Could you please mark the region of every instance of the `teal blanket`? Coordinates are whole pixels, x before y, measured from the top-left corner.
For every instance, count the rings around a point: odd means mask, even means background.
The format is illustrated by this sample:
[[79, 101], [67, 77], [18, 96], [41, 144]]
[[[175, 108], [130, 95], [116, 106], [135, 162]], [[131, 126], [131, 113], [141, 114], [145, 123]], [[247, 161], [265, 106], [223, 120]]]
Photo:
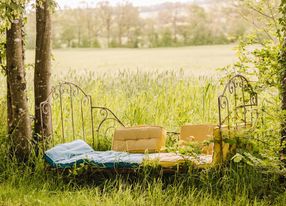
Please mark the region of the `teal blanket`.
[[111, 169], [116, 168], [135, 168], [139, 166], [142, 162], [145, 154], [130, 154], [125, 152], [105, 151], [94, 151], [87, 143], [82, 140], [75, 140], [75, 141], [58, 145], [46, 151], [44, 155], [45, 160], [53, 167], [58, 168], [71, 168], [77, 165], [82, 164], [88, 164], [94, 167], [99, 168]]

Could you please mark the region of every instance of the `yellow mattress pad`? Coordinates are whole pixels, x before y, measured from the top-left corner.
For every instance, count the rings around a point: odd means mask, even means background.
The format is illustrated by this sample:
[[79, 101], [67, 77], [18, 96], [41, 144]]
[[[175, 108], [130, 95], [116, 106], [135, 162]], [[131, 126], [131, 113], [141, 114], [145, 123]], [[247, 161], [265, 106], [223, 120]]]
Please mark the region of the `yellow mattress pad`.
[[192, 163], [196, 165], [200, 165], [211, 164], [212, 162], [212, 155], [207, 155], [203, 154], [195, 156], [191, 156], [174, 153], [154, 153], [152, 154], [145, 154], [144, 160], [147, 164], [151, 162], [152, 162], [159, 165], [163, 167], [173, 167], [186, 163]]

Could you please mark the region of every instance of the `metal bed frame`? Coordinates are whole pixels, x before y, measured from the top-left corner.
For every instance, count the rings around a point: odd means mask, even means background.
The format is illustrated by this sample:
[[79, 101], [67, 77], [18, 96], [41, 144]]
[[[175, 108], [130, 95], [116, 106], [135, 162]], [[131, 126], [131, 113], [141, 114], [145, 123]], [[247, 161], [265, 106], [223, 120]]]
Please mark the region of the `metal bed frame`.
[[225, 123], [229, 128], [233, 126], [237, 127], [240, 124], [244, 124], [245, 126], [248, 124], [252, 124], [257, 117], [258, 96], [256, 92], [254, 92], [253, 88], [248, 80], [242, 75], [238, 74], [233, 77], [229, 80], [225, 86], [222, 94], [218, 98], [219, 122], [218, 126], [221, 128]]
[[[125, 125], [115, 114], [112, 110], [106, 107], [99, 106], [95, 106], [92, 100], [92, 97], [76, 84], [69, 82], [63, 82], [58, 85], [53, 87], [49, 96], [48, 99], [40, 104], [41, 122], [41, 131], [43, 139], [44, 151], [52, 142], [52, 146], [56, 143], [63, 143], [70, 140], [79, 139], [83, 139], [92, 144], [93, 148], [98, 147], [100, 137], [106, 138], [109, 134], [109, 131], [119, 126], [125, 127]], [[249, 124], [253, 124], [257, 116], [257, 109], [258, 101], [257, 94], [253, 89], [249, 81], [243, 76], [238, 74], [234, 76], [227, 82], [221, 95], [218, 96], [218, 114], [219, 120], [218, 125], [220, 132], [220, 145], [222, 150], [223, 139], [222, 130], [226, 126], [230, 132], [230, 128], [236, 128], [242, 124], [245, 126]], [[45, 136], [47, 126], [42, 122], [48, 122], [52, 133]], [[169, 132], [168, 135], [180, 135], [176, 132]], [[50, 117], [47, 121], [46, 121], [48, 116]]]
[[[248, 79], [241, 75], [237, 74], [228, 80], [224, 87], [222, 94], [218, 96], [218, 116], [219, 120], [218, 124], [219, 132], [220, 157], [222, 163], [225, 159], [223, 150], [225, 141], [226, 139], [231, 138], [235, 135], [243, 128], [252, 128], [255, 124], [258, 119], [258, 95], [254, 90]], [[236, 145], [230, 145], [230, 150], [236, 149]], [[226, 138], [224, 132], [226, 130]]]
[[[44, 147], [46, 150], [47, 143], [52, 142], [53, 146], [55, 143], [55, 136], [60, 136], [60, 143], [63, 143], [69, 140], [81, 139], [88, 140], [92, 139], [92, 146], [96, 147], [96, 136], [100, 135], [101, 130], [108, 121], [113, 123], [106, 128], [105, 127], [104, 136], [106, 136], [109, 130], [114, 128], [118, 125], [125, 127], [121, 120], [107, 107], [95, 106], [93, 104], [92, 97], [76, 84], [69, 82], [63, 82], [52, 88], [51, 92], [47, 100], [40, 103], [41, 135], [44, 142]], [[47, 126], [42, 122], [50, 115], [48, 122], [51, 129], [51, 134], [49, 134], [45, 137]], [[97, 122], [95, 122], [95, 112], [99, 112], [99, 117]], [[80, 127], [77, 127], [75, 123], [77, 118], [79, 124], [80, 122]], [[53, 128], [56, 123], [57, 129]], [[67, 131], [66, 125], [70, 126]], [[57, 118], [54, 114], [57, 113]], [[57, 112], [53, 109], [59, 110]]]

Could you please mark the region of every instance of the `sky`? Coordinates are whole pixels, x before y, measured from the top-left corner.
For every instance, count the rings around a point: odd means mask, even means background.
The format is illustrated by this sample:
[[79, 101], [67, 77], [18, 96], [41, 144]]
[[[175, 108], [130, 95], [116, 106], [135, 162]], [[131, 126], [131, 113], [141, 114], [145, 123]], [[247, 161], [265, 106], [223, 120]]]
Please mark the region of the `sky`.
[[[60, 8], [69, 7], [77, 7], [83, 5], [85, 5], [86, 4], [82, 2], [84, 2], [89, 3], [87, 4], [91, 6], [94, 5], [98, 2], [103, 0], [57, 0], [57, 2]], [[198, 0], [129, 0], [129, 2], [132, 2], [134, 6], [145, 6], [157, 4], [168, 2], [191, 2], [200, 1]], [[110, 3], [114, 5], [115, 5], [118, 3], [124, 1], [122, 0], [109, 0]]]

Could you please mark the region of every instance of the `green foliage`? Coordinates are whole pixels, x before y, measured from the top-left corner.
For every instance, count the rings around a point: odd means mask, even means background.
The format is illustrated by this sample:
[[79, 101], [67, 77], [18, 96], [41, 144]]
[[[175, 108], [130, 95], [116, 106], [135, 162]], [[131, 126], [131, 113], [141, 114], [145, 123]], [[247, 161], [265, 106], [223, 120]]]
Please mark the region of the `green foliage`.
[[286, 69], [285, 70], [286, 62], [286, 56], [285, 58], [286, 52], [286, 39], [285, 41], [286, 35], [286, 23], [285, 19], [286, 15], [286, 2], [283, 0], [282, 0], [279, 9], [279, 11], [281, 15], [279, 19], [279, 22], [280, 26], [277, 32], [277, 34], [280, 38], [280, 51], [278, 59], [279, 64], [280, 68], [279, 73], [281, 77], [280, 81], [282, 82], [286, 80], [282, 79], [285, 77]]
[[6, 53], [5, 49], [6, 39], [6, 31], [11, 25], [12, 21], [14, 21], [20, 18], [21, 18], [23, 19], [23, 23], [26, 23], [27, 19], [23, 16], [24, 12], [25, 6], [29, 1], [30, 0], [4, 0], [0, 2], [0, 67], [1, 71], [5, 71], [4, 66], [5, 68], [5, 61]]
[[265, 91], [265, 89], [269, 89], [278, 88], [280, 84], [280, 74], [279, 69], [280, 69], [278, 61], [280, 49], [280, 45], [275, 42], [267, 40], [263, 41], [263, 45], [259, 45], [258, 36], [254, 34], [241, 39], [240, 42], [236, 48], [238, 60], [235, 64], [221, 69], [226, 72], [228, 78], [233, 75], [239, 73], [245, 75], [250, 79], [255, 81], [255, 85], [256, 90], [260, 92]]
[[238, 2], [244, 10], [246, 20], [250, 21], [255, 14], [256, 19], [251, 23], [258, 28], [249, 35], [240, 38], [239, 44], [236, 49], [237, 53], [238, 61], [233, 65], [231, 67], [225, 68], [226, 74], [232, 75], [235, 73], [240, 73], [245, 75], [252, 80], [255, 80], [255, 86], [258, 92], [270, 89], [276, 89], [280, 87], [281, 68], [278, 61], [282, 45], [281, 33], [283, 26], [282, 22], [284, 18], [277, 12], [283, 7], [279, 7], [280, 1], [274, 0], [275, 1], [263, 0], [259, 1], [249, 0]]
[[[235, 8], [228, 2], [224, 5], [224, 9], [214, 6], [209, 10], [200, 5], [189, 3], [182, 4], [168, 3], [160, 5], [153, 12], [151, 8], [142, 9], [142, 15], [140, 15], [140, 9], [133, 6], [131, 2], [127, 2], [113, 6], [105, 2], [98, 2], [98, 4], [92, 6], [87, 3], [85, 8], [66, 8], [62, 10], [57, 10], [53, 16], [53, 28], [54, 32], [53, 39], [54, 48], [68, 48], [111, 47], [135, 48], [140, 47], [174, 47], [194, 45], [223, 44], [232, 43], [237, 41], [239, 37], [247, 33], [250, 28], [243, 19], [239, 18], [239, 8]], [[27, 36], [31, 42], [35, 42], [35, 31], [33, 19], [35, 15], [33, 11], [29, 11], [28, 19], [28, 23], [26, 27]], [[27, 44], [28, 49], [33, 49], [35, 44]], [[159, 14], [154, 16], [152, 12]], [[94, 43], [98, 40], [98, 44]]]
[[279, 32], [277, 32], [280, 37], [281, 37], [283, 33], [285, 38], [286, 26], [286, 2], [285, 0], [281, 0], [280, 7], [279, 6], [279, 11], [281, 15], [279, 19], [280, 29], [277, 31]]
[[171, 31], [169, 30], [165, 30], [162, 35], [161, 40], [161, 41], [160, 45], [164, 47], [168, 47], [172, 46], [172, 41], [173, 43]]
[[16, 19], [22, 17], [22, 16], [25, 6], [29, 1], [30, 0], [2, 0], [0, 6], [0, 12], [1, 20], [2, 18], [1, 24], [3, 24], [5, 28], [9, 27], [10, 22], [14, 19]]
[[262, 120], [256, 124], [257, 128], [255, 131], [254, 136], [265, 145], [271, 145], [273, 151], [260, 151], [256, 154], [251, 154], [256, 156], [256, 159], [248, 153], [244, 151], [242, 151], [235, 156], [234, 161], [239, 161], [243, 160], [249, 164], [255, 164], [258, 162], [262, 164], [266, 161], [270, 165], [273, 157], [277, 160], [282, 147], [279, 142], [280, 140], [281, 122], [285, 122], [285, 111], [280, 110], [283, 90], [282, 85], [283, 79], [285, 76], [285, 44], [284, 40], [285, 32], [285, 1], [271, 1], [266, 0], [258, 1], [247, 0], [242, 3], [250, 10], [257, 14], [257, 20], [260, 22], [256, 32], [241, 39], [239, 44], [237, 47], [237, 54], [238, 60], [234, 65], [221, 69], [226, 72], [228, 78], [237, 73], [243, 74], [253, 81], [251, 82], [255, 89], [259, 94], [260, 109], [259, 114]]
[[[238, 60], [234, 65], [221, 69], [226, 72], [226, 80], [231, 76], [238, 73], [243, 75], [250, 79], [255, 91], [259, 94], [258, 104], [259, 102], [258, 119], [256, 122], [255, 130], [239, 138], [238, 152], [233, 158], [234, 163], [242, 161], [248, 164], [257, 166], [268, 165], [279, 165], [280, 138], [281, 122], [285, 117], [284, 113], [280, 110], [281, 100], [279, 94], [281, 79], [281, 68], [278, 61], [281, 48], [279, 42], [275, 42], [268, 40], [264, 40], [262, 45], [258, 45], [260, 40], [257, 35], [254, 34], [242, 39], [237, 47], [237, 54]], [[254, 139], [256, 143], [252, 143]]]

